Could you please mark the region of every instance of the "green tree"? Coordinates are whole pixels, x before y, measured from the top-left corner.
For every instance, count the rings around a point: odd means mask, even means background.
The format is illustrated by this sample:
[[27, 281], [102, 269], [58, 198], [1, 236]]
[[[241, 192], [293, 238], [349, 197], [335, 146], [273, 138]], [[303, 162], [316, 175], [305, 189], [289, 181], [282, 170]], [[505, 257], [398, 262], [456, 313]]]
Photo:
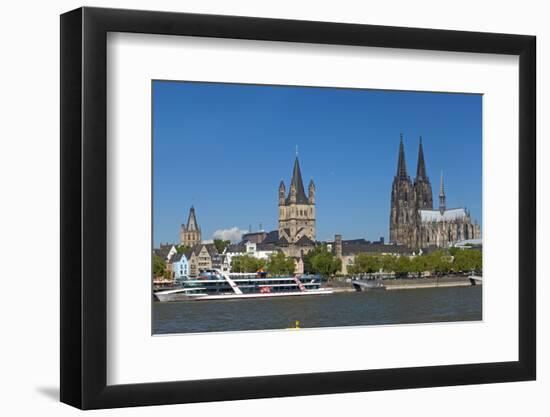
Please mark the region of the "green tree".
[[163, 276], [166, 269], [166, 267], [165, 263], [162, 258], [157, 255], [153, 255], [153, 271], [154, 277], [158, 277]]
[[265, 260], [256, 258], [249, 255], [234, 256], [231, 261], [231, 268], [232, 272], [245, 273], [254, 273], [261, 269], [265, 267]]
[[369, 255], [366, 260], [366, 272], [368, 273], [372, 273], [379, 272], [382, 267], [382, 261], [380, 256], [378, 255]]
[[428, 262], [429, 271], [433, 271], [439, 274], [446, 274], [451, 271], [452, 263], [452, 257], [443, 250], [437, 250], [427, 255], [426, 258]]
[[411, 262], [408, 256], [403, 255], [398, 257], [397, 257], [394, 263], [394, 271], [396, 275], [401, 276], [407, 275], [411, 270]]
[[473, 269], [473, 264], [472, 259], [470, 255], [467, 250], [461, 250], [453, 253], [453, 270], [457, 272], [470, 271]]
[[313, 249], [303, 256], [302, 258], [304, 265], [304, 272], [314, 274], [315, 272], [312, 263], [313, 258], [317, 255], [324, 252], [328, 251], [326, 245], [318, 245]]
[[291, 258], [286, 256], [281, 252], [276, 252], [270, 256], [266, 266], [267, 271], [272, 275], [289, 275], [294, 274], [295, 266], [295, 261]]
[[381, 256], [375, 255], [370, 255], [366, 253], [360, 253], [354, 257], [354, 262], [353, 267], [351, 273], [356, 274], [369, 274], [377, 272], [381, 269], [383, 264]]
[[226, 248], [230, 245], [230, 240], [214, 239], [214, 241], [213, 242], [219, 254], [223, 253]]
[[333, 275], [341, 269], [341, 261], [339, 258], [335, 257], [328, 251], [325, 251], [314, 256], [311, 260], [312, 268], [313, 272], [319, 274], [325, 278], [327, 278]]
[[395, 270], [395, 265], [397, 258], [395, 255], [383, 255], [381, 259], [381, 267], [384, 272], [394, 272]]
[[181, 244], [176, 247], [177, 253], [182, 253], [186, 252], [191, 249], [190, 247], [182, 244]]
[[366, 273], [367, 265], [367, 259], [368, 255], [364, 253], [359, 253], [354, 257], [353, 261], [353, 265], [351, 265], [348, 269], [348, 273], [355, 275], [365, 274]]
[[483, 255], [481, 250], [471, 249], [472, 254], [473, 260], [473, 269], [478, 272], [482, 273], [483, 265]]
[[245, 268], [246, 272], [257, 272], [260, 270], [265, 268], [265, 260], [249, 256], [248, 256], [245, 263]]
[[231, 271], [234, 272], [249, 272], [247, 273], [257, 272], [262, 266], [264, 262], [262, 259], [257, 259], [252, 256], [248, 255], [244, 255], [240, 256], [234, 256], [231, 260]]
[[462, 250], [456, 247], [450, 247], [448, 251], [451, 256], [456, 256], [458, 252], [459, 253], [463, 251]]
[[423, 272], [428, 270], [428, 265], [427, 261], [426, 256], [422, 255], [418, 255], [413, 257], [410, 261], [410, 271], [415, 273], [420, 277]]
[[231, 272], [238, 273], [243, 272], [243, 267], [242, 262], [241, 260], [242, 256], [235, 256], [231, 258]]
[[341, 260], [333, 255], [328, 249], [326, 245], [318, 245], [304, 256], [303, 255], [304, 268], [304, 272], [309, 273], [322, 275], [325, 278], [333, 275], [341, 270]]
[[453, 261], [453, 269], [458, 272], [481, 271], [482, 265], [482, 252], [478, 250], [470, 249], [465, 249], [463, 250], [459, 250], [455, 253]]

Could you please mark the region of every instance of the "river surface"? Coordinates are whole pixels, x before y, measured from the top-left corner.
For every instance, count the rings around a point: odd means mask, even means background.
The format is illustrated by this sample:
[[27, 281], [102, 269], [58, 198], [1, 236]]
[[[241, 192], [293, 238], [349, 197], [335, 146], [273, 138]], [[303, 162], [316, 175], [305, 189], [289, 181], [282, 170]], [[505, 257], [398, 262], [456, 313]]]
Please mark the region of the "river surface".
[[423, 323], [482, 320], [482, 286], [441, 288], [339, 293], [317, 296], [198, 301], [170, 302], [153, 302], [153, 334], [278, 329], [294, 327], [295, 320], [299, 320], [301, 328], [311, 328], [411, 323]]

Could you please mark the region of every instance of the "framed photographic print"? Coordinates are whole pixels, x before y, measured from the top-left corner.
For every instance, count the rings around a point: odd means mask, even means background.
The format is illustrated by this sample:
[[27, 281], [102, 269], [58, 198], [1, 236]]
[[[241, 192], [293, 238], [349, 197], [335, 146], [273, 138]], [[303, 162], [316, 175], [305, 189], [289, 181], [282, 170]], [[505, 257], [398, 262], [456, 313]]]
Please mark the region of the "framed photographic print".
[[85, 409], [531, 380], [536, 376], [535, 257], [535, 38], [530, 36], [145, 11], [83, 8], [61, 15], [61, 401]]

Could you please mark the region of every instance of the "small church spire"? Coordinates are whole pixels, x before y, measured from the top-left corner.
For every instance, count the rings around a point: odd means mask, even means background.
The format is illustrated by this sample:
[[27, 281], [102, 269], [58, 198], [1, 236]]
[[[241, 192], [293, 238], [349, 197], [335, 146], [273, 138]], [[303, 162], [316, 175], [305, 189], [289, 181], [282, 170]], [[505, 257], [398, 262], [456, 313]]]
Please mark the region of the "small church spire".
[[197, 231], [199, 230], [198, 223], [196, 219], [195, 211], [194, 206], [191, 206], [187, 223], [186, 227], [187, 231]]
[[443, 172], [441, 171], [440, 185], [439, 200], [439, 209], [442, 214], [446, 209], [446, 198], [445, 194], [444, 185]]
[[403, 141], [403, 135], [401, 132], [400, 137], [400, 141], [398, 158], [397, 177], [403, 178], [407, 178], [407, 171], [405, 157]]
[[191, 247], [201, 242], [201, 230], [198, 224], [196, 217], [194, 206], [191, 206], [188, 217], [187, 224], [182, 224], [180, 231], [180, 243], [185, 246]]
[[425, 163], [424, 157], [422, 140], [422, 136], [420, 136], [419, 141], [418, 159], [416, 177], [418, 179], [423, 179], [427, 178]]

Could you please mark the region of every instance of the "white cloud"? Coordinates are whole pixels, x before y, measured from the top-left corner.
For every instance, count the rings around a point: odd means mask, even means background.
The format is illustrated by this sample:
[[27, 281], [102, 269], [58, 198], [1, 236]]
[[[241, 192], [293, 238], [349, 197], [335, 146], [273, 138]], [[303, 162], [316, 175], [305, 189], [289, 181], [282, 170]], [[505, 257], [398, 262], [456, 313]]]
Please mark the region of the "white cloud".
[[216, 239], [229, 240], [233, 243], [238, 242], [241, 240], [243, 234], [248, 232], [246, 230], [242, 230], [236, 226], [226, 229], [220, 229], [216, 230], [213, 234], [213, 238]]

